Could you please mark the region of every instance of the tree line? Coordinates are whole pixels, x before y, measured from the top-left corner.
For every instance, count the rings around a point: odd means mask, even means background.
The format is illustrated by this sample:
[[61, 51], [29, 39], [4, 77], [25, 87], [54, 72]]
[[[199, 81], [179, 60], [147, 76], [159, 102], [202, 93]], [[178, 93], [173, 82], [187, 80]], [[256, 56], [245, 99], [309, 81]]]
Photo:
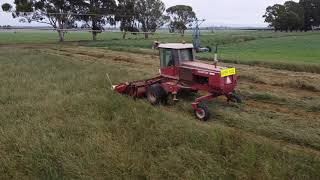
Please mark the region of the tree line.
[[171, 32], [179, 32], [183, 34], [187, 27], [188, 23], [192, 22], [196, 19], [196, 15], [193, 11], [192, 7], [183, 5], [174, 6], [166, 9], [165, 4], [160, 0], [77, 0], [35, 0], [31, 1], [27, 0], [15, 0], [13, 4], [6, 3], [2, 5], [2, 10], [9, 13], [12, 13], [13, 18], [19, 18], [19, 21], [28, 23], [35, 22], [49, 25], [55, 29], [59, 35], [59, 41], [64, 41], [64, 37], [67, 29], [74, 28], [86, 28], [91, 29], [92, 37], [93, 41], [97, 39], [97, 35], [102, 32], [107, 24], [111, 25], [120, 24], [120, 29], [123, 33], [123, 38], [126, 38], [127, 32], [141, 32], [145, 34], [145, 38], [148, 38], [149, 33], [153, 33], [168, 22]]
[[11, 29], [13, 27], [9, 25], [5, 25], [1, 26], [0, 24], [0, 29]]
[[301, 0], [298, 2], [288, 1], [283, 4], [276, 4], [272, 6], [267, 7], [265, 15], [263, 17], [265, 18], [265, 22], [269, 23], [269, 26], [275, 29], [275, 31], [309, 31], [316, 27], [320, 27], [320, 0]]

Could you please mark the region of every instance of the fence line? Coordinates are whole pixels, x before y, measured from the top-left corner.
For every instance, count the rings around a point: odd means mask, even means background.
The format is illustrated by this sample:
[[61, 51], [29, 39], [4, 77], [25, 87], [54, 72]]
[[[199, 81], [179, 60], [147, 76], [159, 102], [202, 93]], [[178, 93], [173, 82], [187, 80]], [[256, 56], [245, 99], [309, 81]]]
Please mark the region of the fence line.
[[28, 15], [33, 15], [31, 14], [38, 13], [44, 15], [64, 15], [81, 16], [107, 16], [111, 17], [109, 16], [120, 17], [130, 17], [128, 18], [132, 17], [137, 16], [133, 14], [131, 15], [123, 15], [109, 14], [99, 13], [101, 14], [95, 13], [50, 13], [34, 12], [23, 12], [7, 11], [9, 12], [4, 11], [0, 11], [0, 13], [8, 13], [8, 14], [12, 13], [16, 13]]
[[[27, 30], [34, 31], [56, 31], [73, 32], [88, 32], [93, 33], [91, 32], [106, 33], [124, 33], [124, 31], [122, 31], [115, 29], [98, 30], [86, 29], [68, 29], [50, 28], [18, 28], [12, 27], [10, 28], [0, 28], [0, 31], [12, 31], [16, 32], [29, 31]], [[137, 34], [152, 34], [150, 35], [157, 34], [176, 35], [182, 35], [179, 33], [159, 32], [138, 32], [126, 31], [126, 33]]]

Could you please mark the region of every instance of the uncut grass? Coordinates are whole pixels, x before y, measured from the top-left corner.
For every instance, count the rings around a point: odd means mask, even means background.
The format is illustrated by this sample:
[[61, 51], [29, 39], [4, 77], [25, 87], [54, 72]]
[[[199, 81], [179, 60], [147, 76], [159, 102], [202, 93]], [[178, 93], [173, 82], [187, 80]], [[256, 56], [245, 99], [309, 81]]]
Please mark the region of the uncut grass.
[[282, 62], [290, 62], [313, 63], [319, 63], [319, 51], [317, 51], [319, 48], [319, 38], [320, 34], [316, 33], [315, 34], [302, 36], [291, 36], [276, 38], [260, 39], [237, 44], [231, 44], [224, 47], [221, 54], [222, 58], [232, 60], [238, 60], [237, 56], [241, 56], [246, 59], [251, 60], [258, 60]]
[[1, 96], [0, 117], [0, 179], [99, 179], [103, 178], [122, 179], [162, 179], [167, 178], [171, 179], [256, 178], [314, 178], [319, 177], [320, 160], [316, 155], [298, 150], [291, 151], [271, 143], [267, 139], [256, 137], [248, 137], [240, 131], [229, 129], [219, 125], [212, 127], [206, 124], [196, 122], [187, 112], [176, 113], [153, 107], [143, 100], [135, 101], [106, 90], [105, 72], [109, 72], [118, 82], [126, 79], [123, 74], [135, 74], [134, 68], [127, 71], [126, 67], [111, 63], [91, 63], [75, 58], [49, 54], [36, 50], [10, 49], [0, 49]]

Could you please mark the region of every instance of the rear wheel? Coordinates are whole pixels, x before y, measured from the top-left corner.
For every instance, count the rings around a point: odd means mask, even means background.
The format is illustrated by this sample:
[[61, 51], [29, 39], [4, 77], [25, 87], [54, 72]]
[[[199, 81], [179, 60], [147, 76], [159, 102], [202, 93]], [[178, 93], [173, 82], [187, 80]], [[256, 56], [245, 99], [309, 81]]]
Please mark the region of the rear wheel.
[[209, 112], [208, 107], [204, 104], [200, 103], [202, 104], [199, 104], [196, 110], [194, 110], [194, 115], [195, 113], [196, 118], [202, 121], [207, 121], [210, 115]]
[[157, 84], [150, 86], [147, 91], [146, 95], [149, 102], [153, 105], [157, 105], [164, 102], [166, 99], [166, 93], [164, 89], [158, 84]]

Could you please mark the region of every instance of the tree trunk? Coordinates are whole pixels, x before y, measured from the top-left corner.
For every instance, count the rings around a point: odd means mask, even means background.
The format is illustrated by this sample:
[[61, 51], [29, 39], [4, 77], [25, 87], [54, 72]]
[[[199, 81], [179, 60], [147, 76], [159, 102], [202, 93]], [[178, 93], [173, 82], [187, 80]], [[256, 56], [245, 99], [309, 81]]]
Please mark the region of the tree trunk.
[[98, 23], [96, 19], [93, 17], [92, 18], [92, 29], [91, 27], [92, 31], [92, 40], [95, 41], [97, 40], [97, 34], [100, 32], [101, 28], [100, 28]]
[[146, 31], [145, 33], [145, 39], [148, 39], [149, 37], [149, 35]]
[[122, 38], [125, 39], [126, 39], [126, 37], [127, 31], [124, 31], [123, 34]]
[[60, 18], [58, 21], [58, 31], [57, 29], [59, 36], [59, 42], [64, 42], [64, 36], [65, 34], [64, 29], [64, 25], [62, 21], [61, 20]]
[[64, 34], [63, 30], [58, 30], [59, 38], [59, 42], [64, 42]]
[[92, 31], [94, 32], [92, 32], [92, 37], [93, 41], [96, 41], [97, 39], [97, 32]]

